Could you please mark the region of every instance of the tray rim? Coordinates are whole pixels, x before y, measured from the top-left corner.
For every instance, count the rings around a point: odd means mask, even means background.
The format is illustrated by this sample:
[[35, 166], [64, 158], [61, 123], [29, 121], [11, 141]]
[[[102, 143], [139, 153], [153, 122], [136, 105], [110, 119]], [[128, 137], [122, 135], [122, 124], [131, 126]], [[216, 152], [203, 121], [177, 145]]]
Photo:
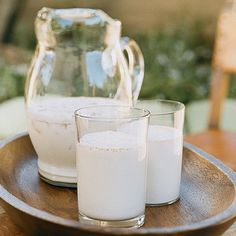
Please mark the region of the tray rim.
[[[184, 142], [184, 148], [189, 150], [194, 153], [195, 153], [215, 166], [222, 172], [227, 176], [232, 183], [234, 187], [235, 193], [235, 197], [231, 204], [223, 211], [214, 216], [208, 218], [201, 221], [197, 222], [187, 225], [183, 225], [172, 227], [152, 227], [142, 228], [142, 227], [137, 230], [123, 229], [103, 228], [99, 228], [95, 226], [87, 225], [80, 223], [79, 221], [67, 219], [47, 212], [36, 208], [29, 205], [25, 202], [19, 199], [9, 192], [0, 184], [0, 197], [4, 202], [6, 204], [14, 208], [19, 211], [37, 219], [40, 220], [46, 221], [53, 224], [65, 226], [71, 228], [89, 232], [94, 233], [98, 233], [118, 235], [130, 235], [161, 234], [186, 233], [191, 231], [200, 230], [223, 224], [236, 218], [236, 173], [220, 161], [209, 154], [191, 144]], [[0, 149], [3, 148], [10, 143], [17, 140], [17, 139], [28, 138], [30, 139], [28, 133], [24, 132], [11, 137], [4, 140], [0, 141]]]

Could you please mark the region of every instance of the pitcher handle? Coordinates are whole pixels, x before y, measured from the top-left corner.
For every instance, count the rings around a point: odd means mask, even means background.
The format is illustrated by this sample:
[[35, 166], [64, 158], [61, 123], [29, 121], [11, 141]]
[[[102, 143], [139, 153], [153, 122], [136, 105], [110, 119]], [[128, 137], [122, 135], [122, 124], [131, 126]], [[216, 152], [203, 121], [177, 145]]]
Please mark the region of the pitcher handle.
[[130, 75], [132, 79], [132, 97], [134, 102], [137, 100], [140, 92], [144, 76], [144, 60], [143, 55], [137, 43], [133, 40], [127, 37], [122, 37], [121, 40], [121, 46], [122, 50], [127, 52], [128, 60], [128, 68]]

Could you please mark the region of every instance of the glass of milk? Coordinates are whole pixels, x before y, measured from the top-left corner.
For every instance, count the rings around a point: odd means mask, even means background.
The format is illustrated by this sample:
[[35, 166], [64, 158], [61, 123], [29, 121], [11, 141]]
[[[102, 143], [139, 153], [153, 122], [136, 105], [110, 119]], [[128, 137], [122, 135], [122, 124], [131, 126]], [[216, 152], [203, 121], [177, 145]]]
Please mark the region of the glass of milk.
[[116, 106], [107, 105], [103, 106], [94, 106], [78, 109], [75, 113], [75, 117], [77, 129], [77, 133], [76, 160], [78, 176], [78, 200], [79, 216], [80, 222], [107, 227], [132, 227], [136, 228], [143, 225], [145, 216], [146, 188], [146, 171], [147, 167], [146, 150], [147, 136], [149, 117], [149, 111], [137, 108], [132, 108], [124, 106]]
[[146, 205], [156, 205], [154, 206], [171, 204], [177, 201], [180, 195], [180, 188], [182, 164], [183, 134], [184, 117], [185, 109], [184, 104], [175, 101], [161, 100], [145, 100], [137, 102], [137, 107], [144, 107], [150, 111], [150, 122], [148, 132], [148, 163], [147, 186], [147, 194]]

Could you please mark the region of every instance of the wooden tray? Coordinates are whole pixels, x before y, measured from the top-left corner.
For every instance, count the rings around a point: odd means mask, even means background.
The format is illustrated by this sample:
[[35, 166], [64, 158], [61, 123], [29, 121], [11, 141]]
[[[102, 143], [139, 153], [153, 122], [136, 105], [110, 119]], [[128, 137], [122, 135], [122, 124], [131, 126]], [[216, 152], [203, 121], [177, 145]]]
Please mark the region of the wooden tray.
[[171, 235], [177, 236], [182, 235], [215, 236], [220, 235], [233, 223], [236, 216], [236, 176], [231, 170], [218, 161], [193, 146], [186, 144], [184, 150], [182, 183], [181, 184], [181, 197], [180, 201], [170, 206], [147, 208], [145, 225], [141, 228], [137, 230], [99, 228], [83, 225], [76, 220], [78, 216], [76, 190], [50, 186], [39, 178], [37, 170], [37, 157], [28, 135], [24, 134], [7, 141], [1, 145], [0, 152], [0, 192], [1, 204], [10, 216], [13, 221], [31, 235], [92, 235], [144, 235], [148, 234], [153, 235]]

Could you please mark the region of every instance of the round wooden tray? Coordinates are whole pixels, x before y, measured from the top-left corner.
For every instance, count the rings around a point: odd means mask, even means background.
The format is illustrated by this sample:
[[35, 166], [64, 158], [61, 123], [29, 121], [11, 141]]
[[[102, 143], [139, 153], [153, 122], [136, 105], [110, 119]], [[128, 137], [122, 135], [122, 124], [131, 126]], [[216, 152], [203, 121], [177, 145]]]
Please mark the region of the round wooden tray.
[[27, 232], [32, 235], [123, 235], [171, 235], [177, 236], [182, 235], [215, 236], [220, 235], [234, 222], [236, 215], [236, 177], [235, 173], [218, 161], [196, 148], [188, 144], [184, 147], [183, 170], [181, 188], [181, 197], [179, 202], [169, 206], [146, 208], [146, 216], [145, 225], [137, 230], [104, 228], [93, 227], [81, 224], [78, 220], [77, 199], [76, 190], [51, 186], [44, 182], [40, 179], [37, 170], [37, 157], [28, 135], [24, 134], [7, 141], [1, 145], [0, 152], [0, 194], [1, 204], [15, 223], [21, 227]]

